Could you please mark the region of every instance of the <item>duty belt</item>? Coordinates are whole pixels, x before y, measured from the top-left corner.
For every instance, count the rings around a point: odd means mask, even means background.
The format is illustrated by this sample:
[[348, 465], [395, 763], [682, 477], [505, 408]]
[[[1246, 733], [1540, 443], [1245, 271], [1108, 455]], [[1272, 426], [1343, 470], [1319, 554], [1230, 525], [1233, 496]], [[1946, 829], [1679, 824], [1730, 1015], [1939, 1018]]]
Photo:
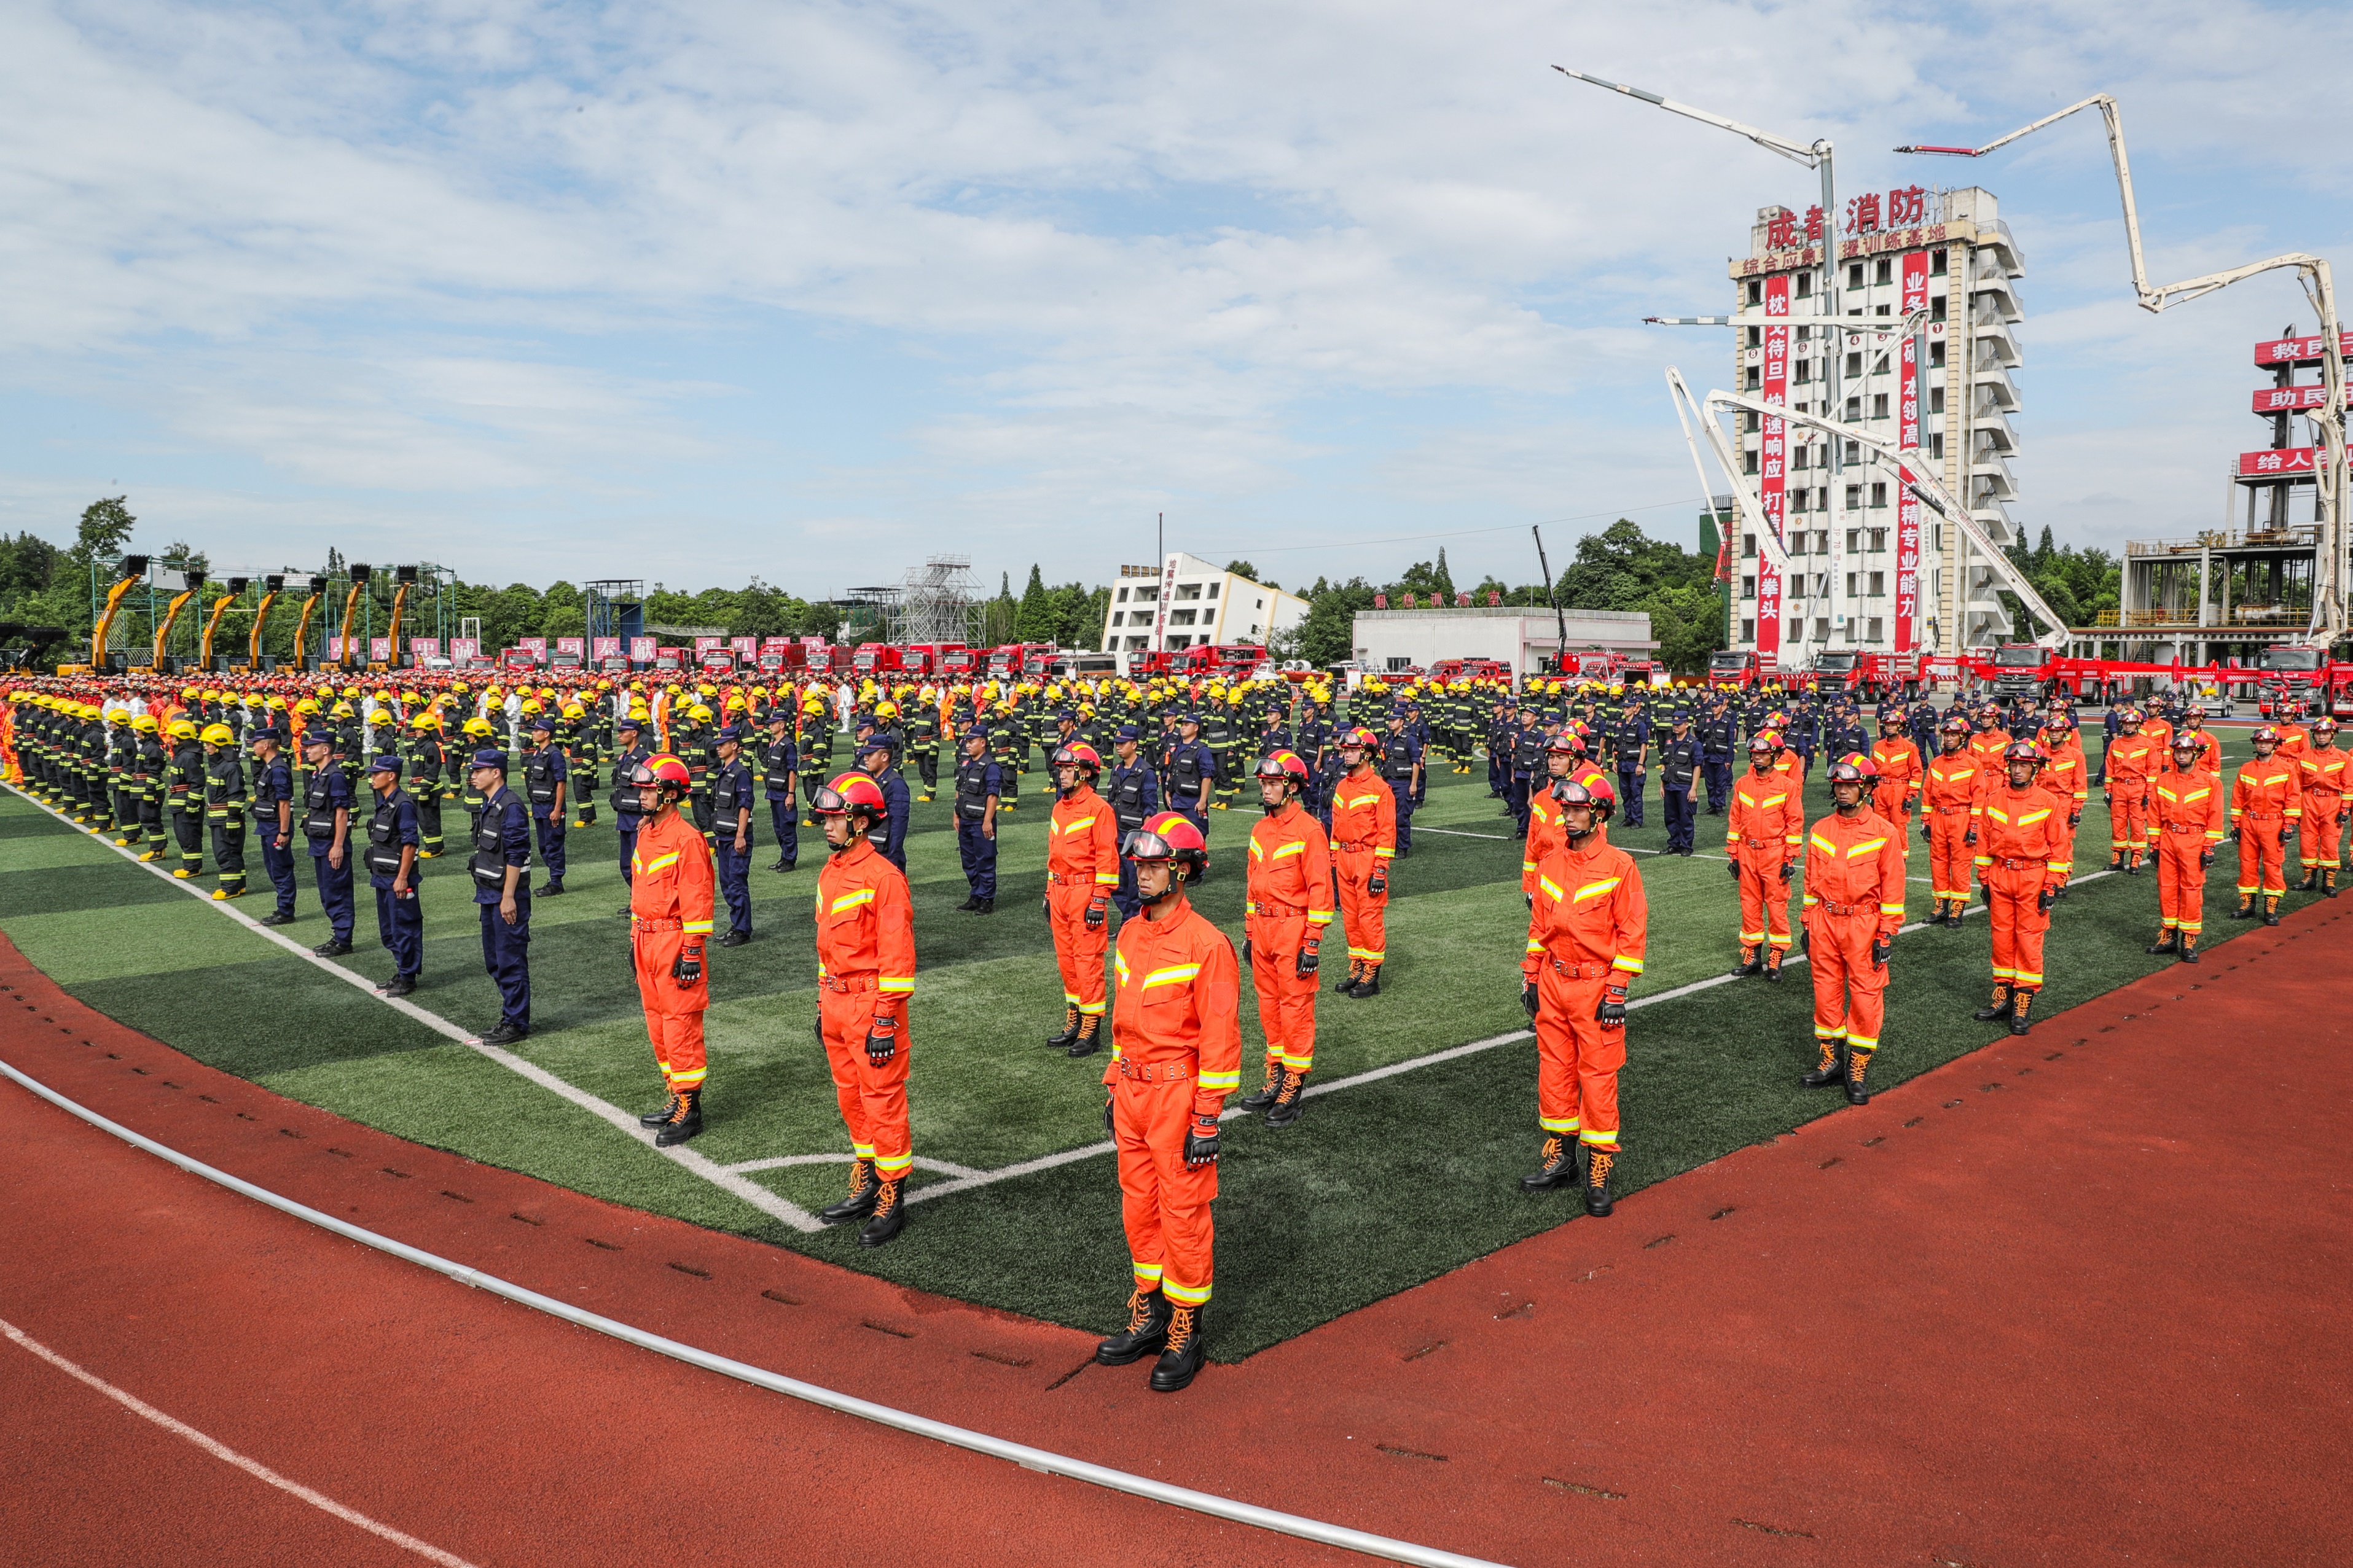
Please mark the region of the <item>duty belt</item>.
[[1834, 916], [1842, 918], [1859, 913], [1873, 911], [1873, 906], [1859, 904], [1842, 904], [1825, 899], [1817, 899], [1817, 907]]
[[1092, 882], [1092, 874], [1065, 874], [1050, 871], [1045, 878], [1050, 885], [1063, 886]]
[[848, 993], [876, 990], [876, 978], [872, 975], [841, 976], [822, 973], [818, 979], [820, 988], [839, 993]]
[[2202, 833], [2205, 829], [2204, 823], [2168, 823], [2160, 825], [2167, 831], [2184, 833]]
[[1246, 901], [1245, 913], [1263, 915], [1274, 918], [1289, 918], [1305, 916], [1309, 911], [1303, 907], [1269, 901]]
[[1947, 815], [1969, 810], [1968, 806], [1960, 805], [1931, 805], [1930, 810], [1938, 815]]
[[1609, 973], [1611, 966], [1598, 963], [1573, 963], [1557, 958], [1547, 958], [1546, 962], [1556, 973], [1567, 978], [1582, 980], [1605, 978]]
[[672, 917], [657, 918], [638, 916], [633, 913], [630, 918], [634, 929], [649, 931], [674, 931], [682, 929], [682, 922], [680, 919]]
[[1380, 847], [1370, 841], [1336, 842], [1331, 847], [1340, 851], [1353, 853], [1375, 850]]
[[2243, 820], [2260, 821], [2268, 820], [2284, 820], [2284, 814], [2280, 812], [2250, 811], [2241, 814]]
[[2025, 858], [1997, 857], [1991, 858], [1991, 863], [2010, 870], [2025, 868], [2047, 869], [2048, 862], [2046, 858]]
[[1173, 1082], [1193, 1078], [1196, 1067], [1190, 1063], [1177, 1061], [1139, 1064], [1122, 1057], [1115, 1064], [1121, 1076], [1140, 1082]]
[[1767, 839], [1744, 837], [1741, 841], [1744, 847], [1753, 848], [1766, 848], [1774, 847], [1774, 841]]

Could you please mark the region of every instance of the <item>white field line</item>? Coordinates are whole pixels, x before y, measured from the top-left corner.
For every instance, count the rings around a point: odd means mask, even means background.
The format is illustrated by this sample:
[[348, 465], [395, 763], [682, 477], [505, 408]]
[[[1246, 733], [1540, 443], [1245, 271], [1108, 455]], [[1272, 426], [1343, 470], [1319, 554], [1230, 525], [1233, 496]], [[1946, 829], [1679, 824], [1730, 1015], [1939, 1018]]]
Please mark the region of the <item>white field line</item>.
[[1514, 836], [1470, 832], [1465, 830], [1446, 829], [1425, 826], [1416, 827], [1413, 831], [1448, 836], [1463, 837], [1498, 841], [1510, 841]]
[[10, 790], [118, 855], [291, 953], [461, 1045], [594, 1115], [684, 1169], [797, 1230], [812, 1234], [825, 1228], [806, 1210], [688, 1147], [658, 1148], [652, 1131], [639, 1126], [636, 1115], [610, 1104], [521, 1057], [488, 1044], [447, 1019], [406, 999], [382, 996], [366, 976], [323, 958], [275, 928], [264, 926], [232, 901], [216, 901], [191, 879], [174, 879], [157, 863], [141, 861], [135, 854], [88, 831], [12, 784]]
[[[772, 1169], [811, 1165], [846, 1163], [856, 1158], [852, 1151], [839, 1151], [758, 1158], [721, 1167], [730, 1174], [740, 1174]], [[922, 1156], [914, 1156], [912, 1163], [915, 1168], [955, 1178], [970, 1177], [985, 1173], [971, 1167]]]
[[261, 1481], [288, 1493], [336, 1518], [447, 1568], [473, 1568], [468, 1561], [372, 1519], [282, 1475], [112, 1385], [1, 1319], [0, 1334], [40, 1359], [135, 1414]]

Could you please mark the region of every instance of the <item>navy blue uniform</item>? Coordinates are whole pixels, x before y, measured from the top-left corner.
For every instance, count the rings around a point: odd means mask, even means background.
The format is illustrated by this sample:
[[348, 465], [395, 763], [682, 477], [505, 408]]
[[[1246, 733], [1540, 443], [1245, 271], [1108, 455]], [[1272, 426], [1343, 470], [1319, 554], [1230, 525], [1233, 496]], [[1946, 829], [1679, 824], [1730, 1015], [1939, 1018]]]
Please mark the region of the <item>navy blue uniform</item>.
[[1410, 852], [1410, 821], [1414, 807], [1413, 773], [1422, 756], [1422, 744], [1409, 732], [1397, 732], [1385, 738], [1381, 762], [1382, 774], [1392, 789], [1396, 804], [1396, 848], [1401, 853]]
[[995, 838], [982, 832], [989, 796], [1002, 797], [1003, 768], [991, 755], [967, 756], [959, 761], [956, 775], [955, 816], [960, 858], [974, 900], [993, 900], [996, 896], [997, 846]]
[[292, 918], [298, 885], [292, 844], [293, 818], [290, 812], [288, 841], [279, 844], [279, 801], [295, 802], [291, 768], [281, 755], [257, 765], [251, 806], [266, 874], [276, 893], [278, 914]]
[[1199, 786], [1203, 780], [1215, 780], [1218, 768], [1213, 749], [1201, 740], [1185, 741], [1180, 738], [1171, 745], [1165, 774], [1168, 808], [1178, 812], [1202, 831], [1206, 840], [1208, 826], [1204, 808], [1199, 804]]
[[341, 866], [331, 864], [331, 853], [336, 843], [334, 814], [339, 808], [349, 815], [354, 803], [351, 784], [342, 764], [331, 761], [313, 773], [305, 805], [303, 826], [322, 908], [329, 918], [334, 942], [349, 943], [353, 928], [354, 913], [353, 861], [346, 832]]
[[[748, 815], [756, 787], [751, 772], [740, 754], [733, 761], [715, 763], [710, 777], [713, 821], [714, 876], [729, 912], [731, 931], [748, 936], [752, 929], [748, 878], [755, 839]], [[736, 849], [736, 827], [740, 819], [744, 825], [744, 848]]]
[[761, 768], [764, 788], [777, 847], [776, 868], [789, 869], [797, 863], [798, 816], [795, 799], [795, 780], [799, 763], [797, 749], [788, 731], [781, 741], [773, 741], [763, 749]]
[[1620, 721], [1615, 733], [1614, 754], [1623, 825], [1629, 827], [1644, 826], [1644, 796], [1647, 770], [1641, 760], [1651, 734], [1648, 721], [1638, 714], [1630, 714]]
[[614, 759], [615, 788], [608, 801], [615, 812], [619, 868], [626, 887], [633, 883], [633, 862], [636, 840], [643, 822], [638, 789], [629, 782], [636, 768], [649, 761], [651, 754], [643, 745], [634, 745], [618, 752]]
[[396, 897], [392, 886], [399, 869], [402, 847], [422, 847], [416, 802], [398, 787], [388, 793], [374, 792], [375, 812], [367, 829], [365, 848], [363, 852], [375, 896], [380, 942], [394, 957], [397, 975], [413, 981], [421, 973], [423, 917], [417, 879], [418, 866], [412, 864], [410, 883], [403, 896]]
[[882, 854], [903, 872], [906, 868], [904, 844], [912, 816], [912, 793], [896, 765], [885, 765], [874, 777], [884, 797], [887, 815], [886, 830], [880, 847]]
[[557, 785], [569, 784], [568, 763], [562, 750], [551, 742], [523, 756], [524, 782], [530, 815], [536, 830], [539, 853], [551, 888], [561, 889], [565, 870], [566, 813], [555, 807]]
[[1702, 752], [1702, 764], [1710, 816], [1721, 816], [1726, 811], [1732, 781], [1734, 754], [1737, 735], [1737, 725], [1727, 710], [1718, 707], [1704, 720], [1699, 730]]
[[[1124, 846], [1128, 833], [1140, 829], [1145, 820], [1161, 809], [1159, 780], [1140, 752], [1133, 765], [1113, 765], [1104, 782], [1103, 793], [1113, 810], [1119, 843]], [[1134, 879], [1134, 863], [1123, 854], [1120, 860], [1120, 881], [1113, 898], [1124, 919], [1134, 918], [1141, 908]]]
[[[479, 907], [484, 965], [500, 988], [502, 1023], [527, 1032], [532, 1019], [528, 956], [531, 891], [528, 874], [532, 847], [532, 818], [523, 800], [501, 781], [487, 798], [478, 819], [470, 871], [475, 884], [474, 900]], [[500, 910], [506, 867], [522, 868], [515, 885], [515, 919], [510, 925]]]
[[1696, 805], [1689, 792], [1704, 765], [1704, 749], [1696, 736], [1687, 733], [1679, 738], [1672, 733], [1659, 742], [1657, 760], [1662, 795], [1662, 807], [1668, 837], [1668, 852], [1688, 856], [1694, 850]]

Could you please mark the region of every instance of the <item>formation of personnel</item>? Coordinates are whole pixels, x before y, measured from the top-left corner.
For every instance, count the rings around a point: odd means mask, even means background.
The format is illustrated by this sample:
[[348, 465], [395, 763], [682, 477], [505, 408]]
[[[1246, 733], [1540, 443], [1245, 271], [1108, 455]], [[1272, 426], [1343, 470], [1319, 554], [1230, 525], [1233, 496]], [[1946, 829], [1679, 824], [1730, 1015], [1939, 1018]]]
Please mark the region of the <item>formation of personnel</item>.
[[[2092, 788], [2111, 808], [2111, 870], [2157, 864], [2159, 952], [2197, 963], [2205, 873], [2227, 838], [2237, 847], [2239, 917], [2277, 921], [2291, 847], [2303, 857], [2305, 889], [2334, 895], [2346, 826], [2346, 761], [2333, 720], [2263, 727], [2230, 779], [2195, 713], [2119, 705], [2094, 768], [2069, 704], [1881, 705], [1867, 730], [1857, 704], [1796, 694], [1655, 693], [1539, 679], [1514, 691], [1493, 682], [1369, 688], [1338, 708], [1322, 689], [1276, 680], [1218, 689], [1103, 681], [1039, 688], [693, 688], [628, 681], [511, 690], [448, 679], [402, 689], [26, 681], [0, 700], [0, 764], [36, 798], [184, 880], [213, 864], [216, 900], [246, 898], [244, 840], [256, 836], [276, 902], [264, 926], [296, 919], [298, 835], [328, 927], [322, 957], [351, 952], [355, 869], [367, 870], [397, 998], [421, 975], [425, 864], [447, 853], [446, 803], [464, 808], [468, 876], [501, 1008], [481, 1042], [501, 1047], [529, 1037], [531, 902], [564, 893], [569, 833], [594, 826], [607, 768], [635, 975], [663, 1100], [640, 1120], [664, 1148], [703, 1131], [711, 948], [750, 941], [756, 802], [765, 801], [777, 874], [797, 869], [799, 829], [819, 827], [826, 851], [813, 893], [820, 1038], [852, 1155], [849, 1194], [818, 1216], [879, 1247], [902, 1233], [913, 1156], [908, 1092], [917, 955], [903, 843], [916, 797], [899, 768], [912, 753], [927, 804], [947, 788], [974, 913], [995, 910], [997, 828], [1039, 748], [1050, 784], [1043, 901], [1063, 1004], [1048, 1047], [1079, 1058], [1100, 1052], [1132, 1269], [1128, 1324], [1098, 1349], [1107, 1365], [1154, 1356], [1153, 1389], [1182, 1389], [1198, 1371], [1212, 1281], [1219, 1119], [1229, 1096], [1280, 1131], [1306, 1111], [1326, 939], [1336, 923], [1349, 960], [1335, 995], [1377, 998], [1388, 956], [1385, 908], [1431, 771], [1472, 772], [1483, 750], [1492, 790], [1522, 835], [1523, 997], [1537, 1043], [1538, 1159], [1523, 1190], [1580, 1189], [1588, 1214], [1609, 1215], [1630, 987], [1646, 964], [1649, 913], [1638, 863], [1609, 838], [1658, 779], [1670, 853], [1690, 855], [1702, 810], [1725, 817], [1725, 859], [1738, 888], [1735, 974], [1779, 982], [1794, 941], [1810, 963], [1818, 1062], [1800, 1080], [1866, 1104], [1906, 888], [1913, 820], [1927, 847], [1932, 926], [1953, 926], [1979, 897], [1990, 912], [1993, 1000], [1974, 1016], [2027, 1033], [2044, 984], [2044, 940], [2078, 864], [2075, 842]], [[1235, 853], [1245, 879], [1240, 950], [1186, 895], [1210, 874], [1213, 812], [1235, 808], [1247, 773], [1260, 814]], [[1240, 996], [1245, 973], [1257, 999], [1265, 1076], [1244, 1094]], [[1816, 751], [1827, 755], [1828, 805], [1810, 816], [1805, 790]]]

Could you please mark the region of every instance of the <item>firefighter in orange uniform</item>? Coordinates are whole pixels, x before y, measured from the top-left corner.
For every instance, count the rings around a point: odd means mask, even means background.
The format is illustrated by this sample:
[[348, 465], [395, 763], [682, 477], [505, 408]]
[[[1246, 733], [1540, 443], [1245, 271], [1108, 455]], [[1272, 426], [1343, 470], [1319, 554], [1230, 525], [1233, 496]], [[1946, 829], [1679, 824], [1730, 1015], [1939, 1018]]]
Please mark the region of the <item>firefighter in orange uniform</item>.
[[1551, 786], [1562, 816], [1565, 843], [1542, 862], [1523, 964], [1523, 1004], [1532, 1019], [1539, 1046], [1538, 1110], [1544, 1139], [1538, 1170], [1520, 1179], [1523, 1192], [1541, 1192], [1575, 1183], [1582, 1154], [1584, 1196], [1588, 1215], [1606, 1217], [1613, 1208], [1608, 1181], [1621, 1144], [1617, 1078], [1626, 1060], [1627, 989], [1643, 970], [1647, 942], [1647, 906], [1641, 879], [1631, 856], [1604, 841], [1599, 831], [1615, 805], [1615, 791], [1604, 781], [1588, 784], [1564, 779]]
[[[1583, 739], [1565, 726], [1547, 742], [1546, 785], [1532, 792], [1529, 800], [1529, 830], [1524, 844], [1522, 874], [1524, 899], [1533, 908], [1537, 868], [1544, 858], [1566, 842], [1561, 831], [1559, 809], [1551, 794], [1551, 785], [1565, 778], [1588, 785], [1606, 777], [1602, 770], [1589, 760]], [[1606, 826], [1596, 829], [1607, 843]]]
[[916, 959], [909, 888], [905, 874], [870, 842], [870, 833], [888, 821], [888, 805], [877, 781], [862, 772], [847, 772], [811, 794], [807, 805], [822, 826], [829, 853], [818, 879], [815, 910], [819, 994], [818, 1025], [842, 1116], [854, 1147], [849, 1194], [818, 1215], [828, 1225], [865, 1216], [858, 1242], [865, 1247], [881, 1247], [899, 1234], [904, 1224], [903, 1185], [913, 1161], [906, 1087], [910, 1055], [907, 1008], [913, 991]]
[[2004, 756], [2012, 742], [2012, 737], [2004, 725], [2002, 706], [1997, 702], [1989, 701], [1980, 707], [1978, 725], [1974, 727], [1967, 747], [1978, 761], [1985, 787], [1989, 790], [1999, 787]]
[[[2072, 715], [2055, 710], [2046, 721], [2040, 742], [2046, 758], [2037, 784], [2068, 803], [2067, 825], [2069, 832], [2068, 858], [2072, 863], [2074, 854], [2074, 842], [2088, 799], [2088, 766]], [[2058, 896], [2063, 899], [2069, 895], [2063, 885]], [[2152, 826], [2152, 857], [2154, 853], [2154, 833]]]
[[2347, 818], [2348, 772], [2353, 757], [2337, 746], [2339, 725], [2325, 712], [2312, 726], [2310, 746], [2297, 760], [2302, 804], [2300, 855], [2305, 870], [2300, 890], [2318, 890], [2329, 898], [2335, 895], [2342, 835]]
[[[2194, 740], [2197, 745], [2196, 765], [2200, 770], [2220, 777], [2221, 770], [2221, 752], [2219, 741], [2213, 735], [2202, 730], [2202, 718], [2194, 707], [2184, 711], [2181, 726], [2172, 737], [2175, 743], [2186, 738]], [[2174, 746], [2168, 745], [2168, 754], [2174, 753]]]
[[1905, 734], [1902, 712], [1890, 709], [1880, 717], [1881, 737], [1873, 746], [1869, 756], [1876, 774], [1868, 805], [1873, 812], [1896, 830], [1900, 840], [1909, 830], [1911, 815], [1923, 791], [1924, 761], [1916, 745]]
[[1314, 1007], [1321, 941], [1331, 920], [1332, 861], [1324, 829], [1301, 802], [1309, 777], [1305, 762], [1285, 749], [1264, 757], [1256, 769], [1263, 816], [1252, 828], [1247, 873], [1243, 963], [1250, 972], [1266, 1042], [1265, 1087], [1240, 1101], [1244, 1108], [1264, 1110], [1270, 1128], [1288, 1127], [1303, 1113], [1303, 1088], [1314, 1064]]
[[1827, 772], [1834, 809], [1809, 829], [1803, 908], [1815, 999], [1815, 1036], [1821, 1058], [1800, 1080], [1806, 1088], [1842, 1085], [1851, 1104], [1868, 1103], [1865, 1075], [1882, 1039], [1889, 963], [1894, 938], [1904, 922], [1907, 867], [1905, 834], [1865, 804], [1874, 792], [1872, 759], [1856, 754], [1839, 760]]
[[1992, 927], [1992, 1004], [1973, 1015], [1979, 1021], [2006, 1020], [2013, 1036], [2028, 1034], [2033, 1001], [2044, 983], [2043, 949], [2052, 902], [2071, 871], [2066, 801], [2035, 783], [2045, 760], [2038, 745], [2019, 740], [2004, 754], [2004, 785], [1980, 795], [1976, 868], [1986, 891]]
[[2250, 738], [2255, 755], [2239, 769], [2232, 784], [2229, 817], [2238, 847], [2237, 889], [2241, 901], [2233, 919], [2262, 919], [2266, 925], [2279, 924], [2278, 906], [2285, 892], [2284, 844], [2295, 837], [2302, 808], [2300, 769], [2297, 763], [2276, 754], [2279, 740], [2277, 730], [2265, 726]]
[[1778, 766], [1782, 749], [1779, 734], [1770, 730], [1758, 732], [1750, 742], [1751, 772], [1735, 782], [1725, 841], [1731, 873], [1740, 886], [1740, 961], [1732, 973], [1751, 976], [1762, 970], [1768, 981], [1778, 982], [1791, 939], [1788, 907], [1797, 860], [1803, 839], [1802, 800], [1798, 778]]
[[1939, 726], [1940, 752], [1928, 763], [1922, 781], [1923, 836], [1929, 845], [1931, 889], [1935, 907], [1927, 924], [1959, 926], [1972, 890], [1971, 851], [1977, 841], [1977, 815], [1985, 767], [1967, 748], [1971, 730], [1967, 718], [1953, 713]]
[[2170, 759], [2153, 739], [2140, 732], [2144, 716], [2136, 709], [2126, 708], [2119, 716], [2121, 731], [2109, 743], [2103, 761], [2106, 780], [2105, 794], [2111, 817], [2112, 858], [2108, 868], [2137, 875], [2144, 850], [2151, 841], [2147, 815], [2151, 801], [2150, 780]]
[[1093, 746], [1081, 742], [1056, 749], [1050, 762], [1060, 795], [1049, 815], [1046, 909], [1067, 1003], [1064, 1027], [1046, 1040], [1076, 1059], [1098, 1050], [1105, 1003], [1104, 976], [1110, 900], [1120, 881], [1116, 823], [1113, 808], [1094, 790], [1103, 763]]
[[1339, 889], [1339, 913], [1350, 957], [1348, 977], [1335, 986], [1335, 992], [1359, 1000], [1378, 994], [1378, 974], [1386, 960], [1385, 915], [1396, 843], [1396, 809], [1391, 786], [1377, 774], [1382, 744], [1369, 729], [1356, 726], [1341, 736], [1336, 745], [1345, 771], [1332, 791], [1329, 837]]
[[2225, 837], [2224, 791], [2219, 776], [2200, 767], [2200, 737], [2184, 731], [2174, 737], [2171, 767], [2152, 781], [2152, 828], [2158, 837], [2157, 858], [2161, 923], [2158, 941], [2144, 950], [2152, 954], [2177, 953], [2184, 963], [2199, 963], [2197, 945], [2202, 931], [2202, 904], [2206, 868], [2213, 864], [2216, 849]]
[[1207, 868], [1206, 840], [1198, 828], [1177, 812], [1161, 812], [1130, 835], [1124, 851], [1133, 862], [1141, 918], [1124, 921], [1115, 947], [1113, 1058], [1103, 1077], [1111, 1094], [1104, 1122], [1115, 1142], [1124, 1223], [1134, 1279], [1127, 1327], [1099, 1344], [1097, 1363], [1120, 1366], [1158, 1351], [1149, 1386], [1161, 1393], [1187, 1386], [1203, 1363], [1203, 1315], [1213, 1280], [1214, 1230], [1211, 1205], [1218, 1192], [1219, 1119], [1224, 1098], [1240, 1084], [1239, 968], [1229, 939], [1191, 906], [1182, 891], [1183, 871]]
[[710, 992], [704, 970], [706, 943], [713, 925], [714, 869], [711, 851], [693, 824], [678, 810], [691, 787], [690, 772], [679, 758], [664, 753], [640, 763], [630, 776], [643, 813], [632, 852], [629, 899], [632, 953], [649, 1036], [669, 1094], [663, 1109], [640, 1115], [640, 1125], [654, 1128], [657, 1145], [667, 1147], [686, 1142], [702, 1131], [702, 1097], [707, 1072], [704, 1020]]

